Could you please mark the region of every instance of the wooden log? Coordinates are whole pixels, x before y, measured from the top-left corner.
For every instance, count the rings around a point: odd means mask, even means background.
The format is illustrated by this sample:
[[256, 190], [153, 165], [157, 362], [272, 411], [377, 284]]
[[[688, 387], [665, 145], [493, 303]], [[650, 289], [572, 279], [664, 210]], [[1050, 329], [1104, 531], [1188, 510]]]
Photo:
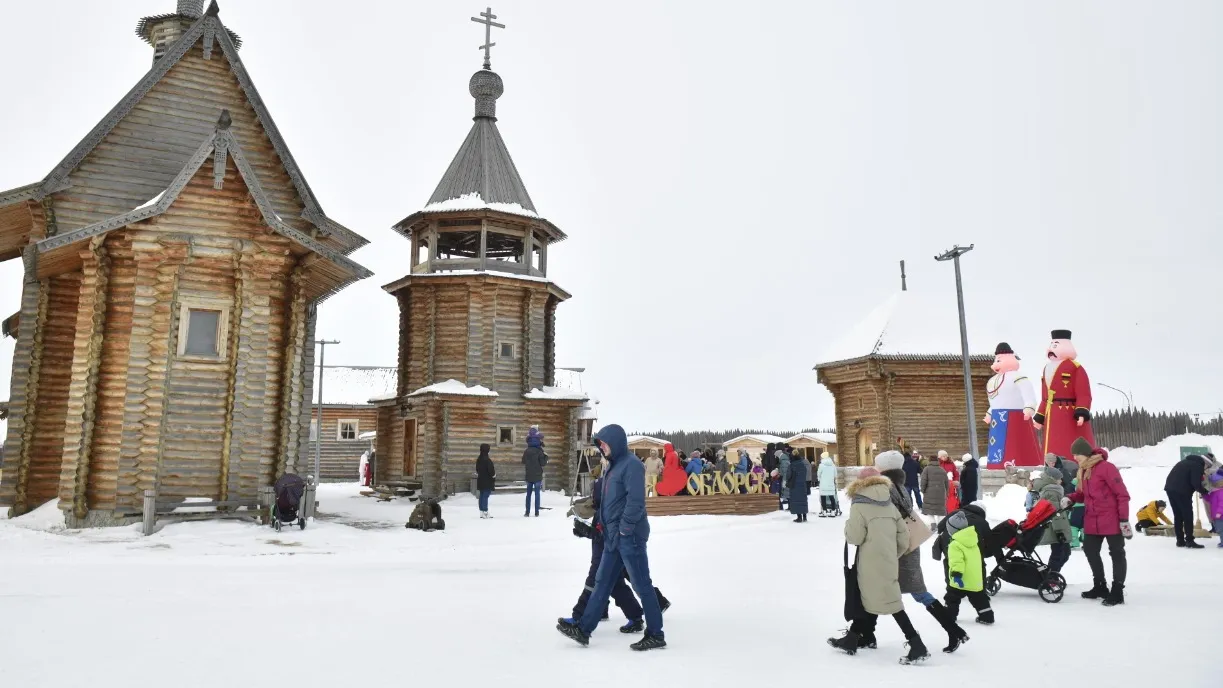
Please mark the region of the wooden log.
[[647, 514], [651, 516], [695, 515], [757, 515], [766, 514], [778, 510], [778, 495], [762, 494], [657, 497], [646, 499]]

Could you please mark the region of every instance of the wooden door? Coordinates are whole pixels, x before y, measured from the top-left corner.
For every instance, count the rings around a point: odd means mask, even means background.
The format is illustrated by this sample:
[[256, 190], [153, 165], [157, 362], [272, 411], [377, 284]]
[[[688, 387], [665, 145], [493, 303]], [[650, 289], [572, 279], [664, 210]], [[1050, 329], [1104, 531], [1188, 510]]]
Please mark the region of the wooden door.
[[859, 452], [858, 461], [858, 466], [863, 466], [872, 465], [873, 461], [872, 450], [872, 440], [870, 431], [864, 428], [858, 432], [858, 448]]
[[403, 458], [402, 473], [403, 477], [415, 477], [417, 460], [416, 452], [417, 448], [417, 423], [415, 419], [404, 420]]

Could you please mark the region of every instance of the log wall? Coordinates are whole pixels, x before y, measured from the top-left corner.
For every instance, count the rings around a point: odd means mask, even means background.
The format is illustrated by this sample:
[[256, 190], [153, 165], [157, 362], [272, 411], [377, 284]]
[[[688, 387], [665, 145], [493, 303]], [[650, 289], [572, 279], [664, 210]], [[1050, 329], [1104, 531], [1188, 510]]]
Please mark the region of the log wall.
[[64, 430], [69, 401], [77, 315], [77, 305], [83, 279], [80, 272], [49, 279], [50, 285], [46, 319], [42, 337], [42, 353], [36, 417], [30, 453], [27, 495], [29, 509], [34, 509], [49, 500], [59, 497], [59, 486], [65, 441]]
[[[359, 479], [359, 469], [361, 456], [369, 449], [370, 441], [338, 439], [339, 421], [352, 419], [358, 421], [358, 434], [375, 430], [378, 426], [378, 410], [369, 406], [324, 406], [322, 410], [323, 421], [319, 436], [321, 441], [320, 450], [320, 482], [353, 482]], [[307, 461], [310, 468], [308, 472], [312, 473], [316, 442], [310, 440]], [[312, 417], [317, 418], [316, 410]]]

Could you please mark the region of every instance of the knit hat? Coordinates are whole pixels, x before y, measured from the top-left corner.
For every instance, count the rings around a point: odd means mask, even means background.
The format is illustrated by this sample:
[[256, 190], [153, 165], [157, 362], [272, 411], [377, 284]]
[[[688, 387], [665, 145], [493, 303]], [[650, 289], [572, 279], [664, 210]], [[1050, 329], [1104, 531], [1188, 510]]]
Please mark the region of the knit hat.
[[899, 451], [894, 450], [890, 450], [881, 453], [874, 458], [874, 467], [881, 473], [891, 470], [903, 470], [905, 458]]
[[872, 466], [868, 466], [859, 470], [857, 478], [861, 479], [880, 475], [880, 471], [876, 468]]
[[974, 458], [972, 454], [970, 453], [965, 453], [962, 457], [962, 462], [966, 462], [973, 459]]
[[1075, 439], [1071, 446], [1071, 451], [1073, 455], [1080, 456], [1090, 456], [1092, 453], [1092, 447], [1084, 438], [1080, 437]]
[[1055, 481], [1059, 481], [1059, 482], [1063, 479], [1063, 475], [1061, 471], [1054, 467], [1049, 467], [1044, 470], [1044, 475]]
[[1053, 461], [1055, 465], [1059, 457], [1057, 454], [1051, 453], [1047, 453], [1044, 458], [1045, 462]]
[[947, 521], [947, 531], [949, 535], [953, 535], [969, 526], [967, 516], [961, 511], [957, 511], [950, 516]]

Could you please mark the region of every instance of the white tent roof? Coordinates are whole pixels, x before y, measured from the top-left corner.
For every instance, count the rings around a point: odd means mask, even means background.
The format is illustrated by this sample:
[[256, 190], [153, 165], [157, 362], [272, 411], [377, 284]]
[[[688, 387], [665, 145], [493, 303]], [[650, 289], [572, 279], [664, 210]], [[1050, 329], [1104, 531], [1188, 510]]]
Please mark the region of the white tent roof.
[[642, 435], [632, 435], [627, 438], [629, 444], [644, 442], [652, 444], [656, 444], [661, 447], [666, 444], [666, 441], [655, 437]]
[[[960, 358], [961, 348], [957, 300], [954, 288], [928, 288], [923, 291], [898, 291], [869, 313], [822, 354], [817, 367], [871, 356], [917, 358]], [[989, 314], [970, 313], [968, 318], [970, 349], [974, 355], [986, 355], [1000, 339], [984, 339], [993, 328], [989, 323]]]
[[797, 434], [784, 440], [785, 443], [791, 443], [803, 439], [807, 439], [822, 443], [826, 445], [836, 443], [836, 435], [833, 433], [806, 432]]
[[774, 435], [764, 434], [744, 434], [723, 442], [723, 447], [746, 440], [758, 442], [765, 444], [785, 443], [785, 439]]
[[[397, 380], [397, 369], [393, 367], [361, 367], [327, 366], [323, 373], [323, 405], [367, 405], [371, 399], [384, 398], [395, 395]], [[317, 402], [319, 390], [319, 370], [316, 366], [312, 404]]]

